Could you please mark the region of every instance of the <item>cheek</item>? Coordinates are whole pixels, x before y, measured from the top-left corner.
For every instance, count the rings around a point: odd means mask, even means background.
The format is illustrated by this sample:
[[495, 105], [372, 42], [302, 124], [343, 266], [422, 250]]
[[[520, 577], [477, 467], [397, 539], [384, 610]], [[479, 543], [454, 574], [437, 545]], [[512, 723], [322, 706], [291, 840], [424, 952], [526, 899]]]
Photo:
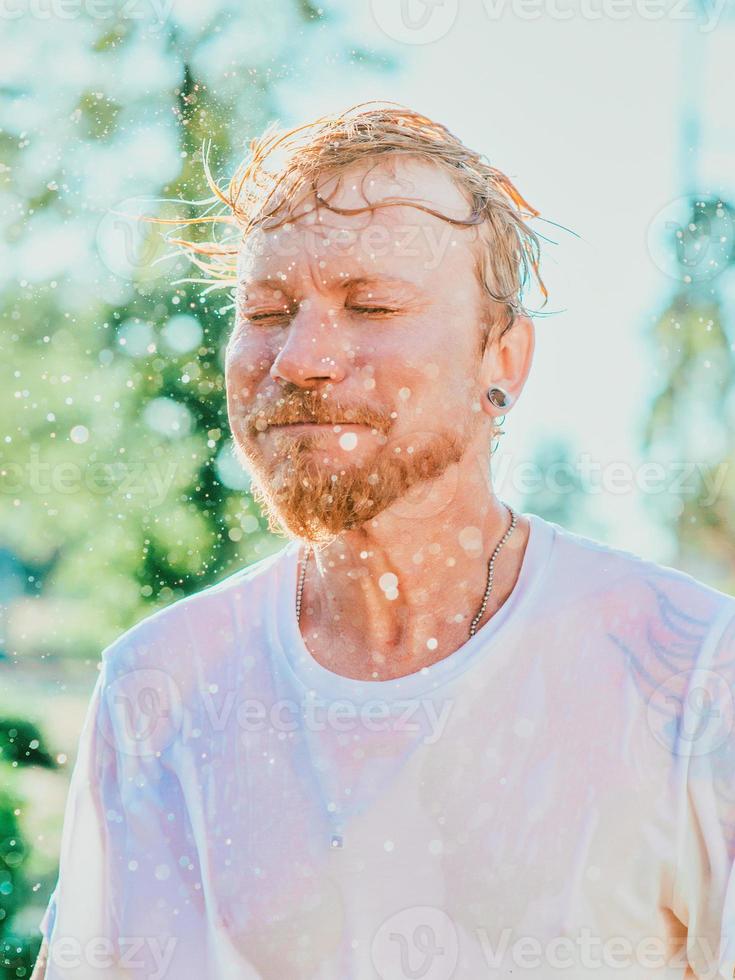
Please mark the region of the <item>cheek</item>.
[[231, 408], [238, 404], [250, 402], [254, 397], [263, 378], [267, 377], [273, 360], [267, 346], [256, 342], [255, 338], [241, 335], [232, 337], [228, 345], [224, 363], [226, 387], [228, 402]]
[[478, 401], [479, 386], [469, 371], [463, 371], [454, 363], [450, 354], [446, 354], [440, 359], [435, 353], [422, 363], [395, 364], [391, 372], [378, 382], [380, 388], [389, 394], [391, 403], [402, 421], [401, 428], [422, 429], [428, 430], [462, 428], [466, 425], [468, 411], [474, 413], [473, 403]]
[[423, 317], [413, 319], [401, 325], [395, 332], [386, 331], [375, 348], [382, 366], [390, 361], [394, 362], [396, 374], [402, 369], [408, 374], [418, 371], [429, 382], [458, 373], [467, 374], [475, 360], [472, 321], [459, 315], [456, 310], [441, 309]]
[[246, 364], [250, 373], [256, 373], [260, 364], [260, 370], [267, 370], [277, 353], [279, 332], [274, 330], [259, 329], [252, 325], [241, 324], [236, 322], [227, 344], [227, 358], [236, 364]]
[[225, 379], [228, 416], [233, 428], [237, 428], [238, 420], [242, 419], [250, 409], [257, 389], [253, 378], [247, 368], [247, 363], [241, 359], [228, 359], [225, 364]]
[[415, 365], [420, 368], [422, 380], [422, 394], [435, 410], [445, 416], [466, 412], [478, 398], [481, 391], [480, 376], [481, 358], [472, 346], [473, 338], [461, 333], [473, 324], [456, 323], [455, 319], [454, 329], [437, 331], [433, 338], [420, 340], [413, 358]]

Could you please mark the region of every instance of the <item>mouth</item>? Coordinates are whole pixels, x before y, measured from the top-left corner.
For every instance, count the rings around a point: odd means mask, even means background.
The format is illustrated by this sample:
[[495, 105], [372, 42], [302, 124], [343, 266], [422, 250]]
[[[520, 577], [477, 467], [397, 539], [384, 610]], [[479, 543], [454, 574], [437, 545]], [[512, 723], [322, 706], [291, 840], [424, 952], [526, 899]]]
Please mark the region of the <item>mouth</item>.
[[324, 423], [306, 422], [294, 422], [292, 423], [275, 424], [268, 427], [276, 430], [299, 429], [330, 429], [337, 432], [365, 428], [363, 424], [344, 422], [328, 422]]

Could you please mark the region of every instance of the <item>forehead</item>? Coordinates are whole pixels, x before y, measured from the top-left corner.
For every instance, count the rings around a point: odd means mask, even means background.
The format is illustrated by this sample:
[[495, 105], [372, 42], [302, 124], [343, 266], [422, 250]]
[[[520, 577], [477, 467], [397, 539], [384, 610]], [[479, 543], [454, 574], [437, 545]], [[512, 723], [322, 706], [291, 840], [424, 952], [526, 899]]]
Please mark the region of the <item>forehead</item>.
[[[440, 275], [455, 276], [470, 268], [474, 257], [470, 247], [477, 237], [476, 227], [455, 225], [408, 203], [380, 207], [355, 214], [340, 214], [319, 203], [310, 189], [297, 198], [291, 209], [296, 219], [271, 230], [259, 228], [242, 244], [238, 257], [238, 280], [252, 288], [272, 281], [285, 286], [309, 278], [328, 288], [350, 277], [404, 277], [423, 285]], [[361, 162], [337, 175], [328, 175], [317, 182], [317, 194], [342, 209], [364, 208], [367, 203], [384, 203], [397, 199], [424, 205], [450, 218], [467, 219], [472, 204], [445, 170], [409, 156], [390, 154], [391, 160], [376, 158]]]

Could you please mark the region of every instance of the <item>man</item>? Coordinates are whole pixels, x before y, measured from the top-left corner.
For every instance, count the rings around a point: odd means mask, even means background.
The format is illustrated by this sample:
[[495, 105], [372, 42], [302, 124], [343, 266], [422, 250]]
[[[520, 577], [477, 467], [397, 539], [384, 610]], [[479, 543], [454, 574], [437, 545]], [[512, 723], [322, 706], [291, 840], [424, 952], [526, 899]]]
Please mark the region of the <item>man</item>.
[[[488, 457], [502, 417], [520, 396], [531, 366], [535, 329], [520, 300], [527, 275], [538, 271], [536, 240], [525, 221], [534, 214], [507, 178], [438, 124], [408, 109], [359, 107], [292, 133], [264, 135], [222, 197], [235, 221], [239, 245], [183, 245], [221, 279], [235, 257], [236, 319], [226, 353], [226, 381], [232, 433], [273, 528], [291, 539], [281, 551], [144, 621], [105, 651], [81, 739], [65, 819], [59, 880], [43, 922], [44, 948], [35, 975], [56, 978], [138, 977], [348, 980], [504, 976], [731, 977], [735, 966], [735, 738], [732, 731], [735, 600], [687, 575], [510, 509], [494, 495]], [[286, 153], [276, 168], [266, 166], [274, 152]]]

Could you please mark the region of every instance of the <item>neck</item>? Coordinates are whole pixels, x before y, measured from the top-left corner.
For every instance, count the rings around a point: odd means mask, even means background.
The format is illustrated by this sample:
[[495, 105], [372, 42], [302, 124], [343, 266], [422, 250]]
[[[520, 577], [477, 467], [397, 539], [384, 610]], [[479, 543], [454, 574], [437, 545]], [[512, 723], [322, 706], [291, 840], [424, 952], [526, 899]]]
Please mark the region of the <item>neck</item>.
[[[369, 680], [385, 680], [410, 674], [451, 654], [468, 640], [470, 625], [479, 611], [487, 585], [489, 559], [510, 526], [510, 511], [488, 488], [487, 472], [472, 474], [462, 460], [428, 485], [424, 484], [362, 527], [345, 532], [328, 545], [313, 551], [306, 568], [301, 607], [301, 631], [308, 649], [318, 661], [337, 674]], [[528, 520], [517, 515], [517, 525], [499, 552], [494, 565], [493, 587], [483, 615], [475, 627], [480, 629], [508, 597], [517, 579], [528, 538]]]

